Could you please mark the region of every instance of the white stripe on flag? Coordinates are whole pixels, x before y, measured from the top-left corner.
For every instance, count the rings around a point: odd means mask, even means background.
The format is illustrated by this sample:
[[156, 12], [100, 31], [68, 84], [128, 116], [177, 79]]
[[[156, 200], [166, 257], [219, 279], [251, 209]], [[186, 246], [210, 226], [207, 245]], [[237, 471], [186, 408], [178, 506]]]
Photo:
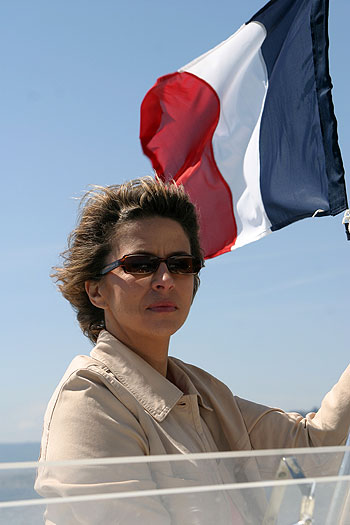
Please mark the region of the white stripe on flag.
[[271, 224], [266, 214], [261, 195], [260, 184], [259, 137], [262, 114], [268, 86], [267, 70], [260, 50], [267, 33], [263, 25], [257, 22], [252, 22], [247, 25], [243, 25], [236, 33], [213, 49], [180, 69], [180, 72], [187, 71], [206, 81], [216, 92], [220, 100], [220, 118], [213, 137], [213, 148], [215, 160], [222, 175], [231, 189], [235, 218], [237, 226], [237, 240], [233, 249], [258, 239], [270, 233]]

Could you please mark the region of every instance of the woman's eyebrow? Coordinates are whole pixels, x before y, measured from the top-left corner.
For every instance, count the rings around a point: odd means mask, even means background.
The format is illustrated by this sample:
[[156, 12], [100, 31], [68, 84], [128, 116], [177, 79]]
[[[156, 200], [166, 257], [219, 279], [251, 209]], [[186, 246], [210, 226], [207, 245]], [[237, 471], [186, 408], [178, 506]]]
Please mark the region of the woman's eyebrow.
[[[158, 257], [157, 255], [151, 252], [144, 250], [141, 249], [134, 252], [129, 253], [128, 255], [149, 255], [151, 256]], [[175, 252], [171, 252], [171, 253], [167, 255], [167, 257], [179, 255], [190, 255], [192, 254], [185, 251], [177, 251]]]
[[154, 255], [154, 254], [148, 251], [140, 249], [141, 250], [138, 250], [128, 253], [128, 255]]
[[191, 253], [189, 253], [186, 251], [179, 251], [177, 252], [172, 252], [171, 255], [191, 255]]

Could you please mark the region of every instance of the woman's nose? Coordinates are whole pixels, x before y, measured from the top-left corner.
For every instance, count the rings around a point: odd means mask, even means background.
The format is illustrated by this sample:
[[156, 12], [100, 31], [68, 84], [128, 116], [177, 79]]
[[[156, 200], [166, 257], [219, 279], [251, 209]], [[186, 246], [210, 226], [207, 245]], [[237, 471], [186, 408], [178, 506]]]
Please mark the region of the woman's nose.
[[152, 287], [153, 287], [159, 290], [161, 288], [167, 289], [171, 289], [174, 285], [174, 281], [173, 274], [169, 270], [165, 262], [161, 262], [157, 270], [153, 275], [152, 282]]

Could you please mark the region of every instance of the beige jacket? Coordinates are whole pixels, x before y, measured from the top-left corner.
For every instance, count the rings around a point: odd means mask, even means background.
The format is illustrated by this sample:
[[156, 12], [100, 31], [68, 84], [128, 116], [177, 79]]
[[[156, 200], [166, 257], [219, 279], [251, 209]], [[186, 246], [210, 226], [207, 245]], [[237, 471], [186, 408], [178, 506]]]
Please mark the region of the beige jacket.
[[[203, 370], [174, 358], [169, 357], [167, 378], [162, 376], [141, 358], [104, 330], [90, 356], [78, 356], [72, 362], [50, 400], [45, 417], [40, 460], [51, 460], [207, 452], [345, 444], [350, 424], [350, 366], [344, 372], [339, 381], [325, 397], [319, 411], [305, 416], [260, 405], [234, 396], [224, 384]], [[51, 506], [47, 513], [47, 524], [141, 523], [163, 524], [226, 523], [258, 523], [257, 510], [247, 509], [246, 503], [224, 494], [207, 495], [176, 498], [142, 498], [141, 508], [130, 500], [100, 505], [77, 504], [69, 506]], [[36, 489], [44, 496], [81, 494], [84, 489], [93, 492], [123, 491], [182, 486], [185, 479], [187, 484], [221, 483], [225, 481], [242, 481], [252, 474], [251, 465], [234, 471], [215, 462], [203, 465], [178, 462], [173, 465], [164, 463], [152, 468], [145, 464], [103, 470], [103, 475], [85, 471], [40, 469]]]

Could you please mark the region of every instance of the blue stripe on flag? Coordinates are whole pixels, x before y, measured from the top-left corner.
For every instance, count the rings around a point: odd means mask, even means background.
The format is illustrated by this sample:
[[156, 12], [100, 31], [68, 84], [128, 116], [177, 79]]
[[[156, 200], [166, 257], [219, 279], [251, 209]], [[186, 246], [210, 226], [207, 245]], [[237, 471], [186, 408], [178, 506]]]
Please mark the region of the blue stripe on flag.
[[328, 0], [273, 0], [249, 20], [261, 22], [267, 30], [267, 36], [262, 46], [262, 53], [268, 73], [269, 85], [260, 130], [260, 154], [261, 192], [266, 212], [272, 224], [271, 230], [277, 230], [297, 220], [312, 216], [316, 210], [324, 210], [320, 215], [326, 215], [338, 213], [347, 207], [343, 168], [337, 140], [336, 125], [330, 91], [331, 83], [328, 73], [328, 43], [322, 46], [327, 28]]
[[348, 208], [345, 185], [344, 170], [341, 154], [338, 141], [337, 126], [331, 92], [332, 87], [332, 83], [329, 72], [328, 50], [329, 46], [328, 29], [328, 20], [329, 0], [314, 0], [311, 13], [311, 24], [317, 93], [320, 113], [321, 125], [326, 162], [326, 168], [328, 179], [328, 187], [330, 210], [331, 214], [334, 215]]

